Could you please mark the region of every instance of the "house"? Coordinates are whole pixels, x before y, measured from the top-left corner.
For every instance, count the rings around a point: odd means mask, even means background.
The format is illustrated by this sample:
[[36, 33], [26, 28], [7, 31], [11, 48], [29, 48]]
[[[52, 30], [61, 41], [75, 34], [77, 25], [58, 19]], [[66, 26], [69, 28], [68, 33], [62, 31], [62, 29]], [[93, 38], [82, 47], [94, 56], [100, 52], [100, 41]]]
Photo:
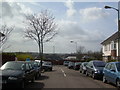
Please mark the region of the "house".
[[118, 32], [115, 33], [111, 36], [105, 40], [100, 44], [102, 44], [102, 48], [103, 56], [102, 54], [103, 58], [104, 61], [112, 60], [116, 60], [118, 57]]
[[65, 58], [65, 60], [76, 60], [76, 56], [67, 56], [69, 57]]

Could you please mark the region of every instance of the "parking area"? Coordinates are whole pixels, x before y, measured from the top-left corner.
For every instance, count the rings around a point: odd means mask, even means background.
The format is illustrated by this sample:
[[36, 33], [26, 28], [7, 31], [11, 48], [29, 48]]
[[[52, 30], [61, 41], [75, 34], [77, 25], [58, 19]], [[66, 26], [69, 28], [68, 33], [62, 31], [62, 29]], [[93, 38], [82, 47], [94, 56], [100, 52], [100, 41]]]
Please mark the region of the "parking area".
[[32, 88], [44, 88], [42, 89], [47, 88], [116, 88], [115, 86], [111, 84], [103, 83], [102, 80], [92, 79], [92, 78], [87, 76], [84, 74], [83, 74], [76, 70], [70, 69], [68, 69], [68, 67], [61, 65], [56, 65], [54, 66], [53, 67], [53, 71], [47, 71], [43, 73], [42, 73], [40, 78], [36, 80], [35, 81], [34, 83], [30, 83], [27, 85], [26, 85], [25, 89]]

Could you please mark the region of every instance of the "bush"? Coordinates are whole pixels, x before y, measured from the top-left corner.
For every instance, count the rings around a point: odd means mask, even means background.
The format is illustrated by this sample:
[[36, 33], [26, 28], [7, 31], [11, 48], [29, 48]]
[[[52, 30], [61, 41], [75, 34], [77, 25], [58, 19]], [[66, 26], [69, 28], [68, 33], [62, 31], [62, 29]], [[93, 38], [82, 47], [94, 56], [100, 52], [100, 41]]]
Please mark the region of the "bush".
[[108, 62], [114, 62], [118, 61], [114, 59], [112, 60], [108, 60]]
[[28, 59], [33, 60], [33, 57], [29, 54], [17, 54], [16, 56], [18, 61], [25, 61], [27, 57], [28, 58], [30, 58]]

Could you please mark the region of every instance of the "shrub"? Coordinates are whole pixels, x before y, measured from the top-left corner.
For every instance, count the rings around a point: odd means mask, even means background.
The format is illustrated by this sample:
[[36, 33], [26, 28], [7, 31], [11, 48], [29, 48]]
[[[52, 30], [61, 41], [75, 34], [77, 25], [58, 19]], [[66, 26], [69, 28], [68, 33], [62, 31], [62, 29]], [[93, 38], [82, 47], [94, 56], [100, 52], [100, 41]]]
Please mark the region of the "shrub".
[[30, 58], [28, 59], [33, 60], [33, 57], [29, 54], [17, 54], [16, 56], [19, 62], [20, 61], [25, 61], [27, 57], [28, 58]]

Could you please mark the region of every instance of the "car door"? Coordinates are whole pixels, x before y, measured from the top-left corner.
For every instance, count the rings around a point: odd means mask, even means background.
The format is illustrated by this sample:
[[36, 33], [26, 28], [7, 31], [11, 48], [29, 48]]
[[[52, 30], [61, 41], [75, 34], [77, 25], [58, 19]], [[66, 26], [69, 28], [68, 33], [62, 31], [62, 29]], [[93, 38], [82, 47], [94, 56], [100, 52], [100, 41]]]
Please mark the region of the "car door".
[[33, 79], [33, 76], [34, 78], [37, 72], [36, 71], [32, 66], [32, 64], [29, 64], [30, 72], [29, 71], [30, 77], [30, 79]]
[[87, 66], [87, 70], [88, 74], [90, 74], [91, 76], [92, 68], [92, 62], [90, 61]]
[[106, 79], [108, 80], [108, 74], [109, 70], [108, 72], [109, 68], [108, 68], [110, 64], [111, 63], [107, 63], [104, 68], [103, 73]]
[[30, 76], [30, 68], [28, 63], [26, 63], [26, 71], [25, 69], [26, 77], [27, 81], [29, 81], [31, 77]]
[[92, 75], [93, 69], [93, 62], [90, 63], [89, 71], [90, 75]]
[[110, 80], [110, 73], [111, 63], [109, 63], [105, 66], [104, 71], [104, 75], [109, 82]]
[[116, 81], [116, 72], [117, 74], [116, 69], [114, 62], [113, 64], [112, 62], [110, 70], [110, 74], [109, 78], [110, 82], [111, 82], [115, 83]]

